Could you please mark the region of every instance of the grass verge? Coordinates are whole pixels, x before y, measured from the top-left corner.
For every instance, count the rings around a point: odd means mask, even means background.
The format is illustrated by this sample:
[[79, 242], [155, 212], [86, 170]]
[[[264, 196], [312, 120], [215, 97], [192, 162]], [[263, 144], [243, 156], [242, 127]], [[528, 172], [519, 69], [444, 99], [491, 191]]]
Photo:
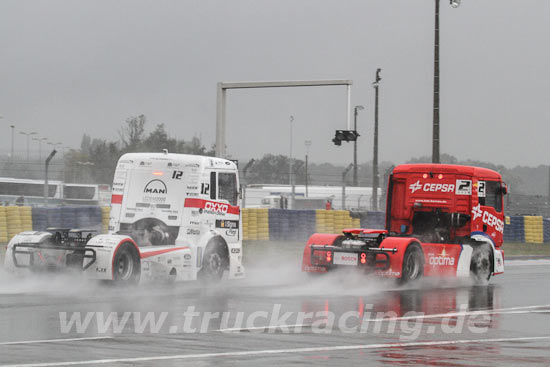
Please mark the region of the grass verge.
[[514, 243], [508, 242], [503, 244], [503, 248], [505, 257], [511, 256], [532, 255], [543, 255], [550, 256], [550, 243]]

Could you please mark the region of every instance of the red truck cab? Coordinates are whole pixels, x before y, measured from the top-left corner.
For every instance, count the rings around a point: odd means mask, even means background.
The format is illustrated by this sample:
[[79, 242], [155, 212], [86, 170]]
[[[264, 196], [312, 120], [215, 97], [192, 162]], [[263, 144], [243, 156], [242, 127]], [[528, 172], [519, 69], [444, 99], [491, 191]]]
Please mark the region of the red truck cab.
[[407, 164], [396, 167], [389, 179], [386, 220], [386, 228], [390, 234], [415, 236], [428, 242], [443, 243], [459, 243], [476, 234], [484, 235], [491, 240], [495, 247], [501, 247], [503, 240], [504, 221], [503, 196], [506, 192], [506, 187], [502, 181], [501, 175], [489, 169], [465, 166], [436, 164]]

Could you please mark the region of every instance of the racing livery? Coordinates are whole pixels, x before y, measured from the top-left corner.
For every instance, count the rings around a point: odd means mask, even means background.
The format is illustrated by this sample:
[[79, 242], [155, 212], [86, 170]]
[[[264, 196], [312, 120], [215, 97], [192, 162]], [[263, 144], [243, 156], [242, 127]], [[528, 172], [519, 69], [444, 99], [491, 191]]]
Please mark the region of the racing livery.
[[88, 278], [126, 283], [137, 283], [142, 280], [166, 279], [180, 281], [201, 278], [215, 280], [222, 278], [240, 278], [244, 276], [244, 268], [242, 264], [242, 229], [237, 165], [233, 162], [218, 158], [178, 154], [164, 153], [131, 153], [123, 155], [119, 160], [114, 174], [109, 229], [108, 235], [95, 235], [92, 230], [52, 228], [44, 232], [24, 232], [15, 236], [8, 245], [5, 262], [6, 268], [15, 271], [22, 269], [38, 270], [75, 268], [83, 271]]
[[344, 229], [342, 234], [315, 234], [311, 236], [304, 250], [302, 268], [303, 272], [324, 273], [338, 267], [355, 267], [384, 276], [407, 281], [416, 279], [422, 276], [446, 276], [473, 277], [476, 282], [485, 283], [492, 275], [504, 273], [504, 256], [502, 246], [504, 225], [503, 196], [508, 191], [499, 173], [488, 169], [467, 166], [436, 164], [407, 164], [396, 167], [389, 179], [387, 192], [386, 225], [384, 230], [354, 229]]

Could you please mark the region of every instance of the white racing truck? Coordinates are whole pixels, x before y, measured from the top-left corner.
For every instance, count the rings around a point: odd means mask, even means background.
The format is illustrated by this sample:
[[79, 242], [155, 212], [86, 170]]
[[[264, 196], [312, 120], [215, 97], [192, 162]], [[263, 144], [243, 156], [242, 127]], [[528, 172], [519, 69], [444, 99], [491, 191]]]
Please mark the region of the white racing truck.
[[86, 229], [51, 228], [43, 232], [31, 231], [19, 233], [8, 244], [5, 261], [5, 268], [13, 271], [31, 271], [75, 269], [83, 271], [87, 278], [126, 284], [135, 284], [141, 281], [161, 279], [178, 281], [202, 279], [218, 280], [223, 277], [232, 279], [245, 277], [242, 262], [242, 223], [240, 219], [240, 199], [237, 167], [234, 162], [220, 158], [166, 153], [131, 153], [123, 155], [118, 162], [113, 180], [109, 234], [95, 235], [93, 231]]

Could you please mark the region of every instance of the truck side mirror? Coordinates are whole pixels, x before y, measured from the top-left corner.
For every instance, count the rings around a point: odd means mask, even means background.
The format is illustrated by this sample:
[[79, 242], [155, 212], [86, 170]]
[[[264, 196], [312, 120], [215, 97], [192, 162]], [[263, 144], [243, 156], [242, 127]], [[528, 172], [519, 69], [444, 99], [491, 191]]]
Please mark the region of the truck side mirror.
[[501, 182], [500, 190], [501, 194], [506, 195], [508, 193], [508, 189], [506, 184], [503, 182]]
[[467, 214], [459, 213], [451, 213], [451, 226], [455, 228], [459, 228], [464, 226], [471, 218], [471, 216]]

